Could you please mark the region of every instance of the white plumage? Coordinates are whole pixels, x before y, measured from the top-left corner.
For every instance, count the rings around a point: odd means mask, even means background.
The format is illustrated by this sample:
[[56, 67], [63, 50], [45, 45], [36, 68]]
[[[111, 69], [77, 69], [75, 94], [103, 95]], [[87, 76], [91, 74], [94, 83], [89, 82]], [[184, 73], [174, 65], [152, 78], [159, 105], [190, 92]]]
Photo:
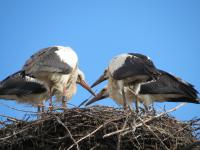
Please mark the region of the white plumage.
[[181, 102], [196, 103], [200, 103], [197, 95], [198, 91], [189, 83], [162, 70], [156, 69], [156, 68], [150, 58], [145, 56], [141, 54], [133, 53], [129, 54], [125, 54], [119, 55], [113, 58], [110, 63], [108, 67], [104, 72], [104, 74], [91, 86], [93, 87], [105, 80], [108, 79], [108, 85], [98, 93], [96, 97], [93, 98], [85, 104], [88, 105], [103, 98], [110, 97], [118, 103], [125, 106], [127, 104], [131, 107], [133, 101], [136, 100], [136, 110], [138, 105], [141, 101], [145, 106], [146, 108], [155, 101], [162, 102], [168, 101], [169, 102]]
[[[55, 95], [57, 97], [57, 101], [62, 99], [64, 107], [64, 101], [65, 99], [69, 100], [75, 94], [76, 90], [76, 85], [78, 78], [78, 76], [81, 76], [81, 79], [78, 83], [88, 90], [94, 95], [94, 94], [86, 83], [85, 83], [82, 71], [79, 70], [78, 65], [78, 58], [76, 53], [70, 47], [56, 46], [46, 48], [42, 49], [36, 53], [27, 60], [22, 70], [24, 70], [26, 74], [31, 74], [31, 75], [47, 84], [50, 90], [51, 96]], [[52, 106], [52, 100], [51, 98], [50, 105]]]

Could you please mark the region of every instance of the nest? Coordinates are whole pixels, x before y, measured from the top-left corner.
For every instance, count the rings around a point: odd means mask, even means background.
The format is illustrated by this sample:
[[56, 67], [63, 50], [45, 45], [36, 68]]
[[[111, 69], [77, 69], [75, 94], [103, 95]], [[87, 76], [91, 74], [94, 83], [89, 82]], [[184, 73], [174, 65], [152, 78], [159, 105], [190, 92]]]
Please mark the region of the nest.
[[196, 149], [199, 145], [198, 138], [198, 132], [200, 125], [200, 119], [195, 119], [188, 122], [181, 122], [170, 116], [165, 112], [156, 114], [152, 110], [152, 112], [136, 114], [132, 112], [110, 107], [95, 106], [88, 108], [74, 108], [66, 110], [62, 112], [44, 113], [41, 119], [33, 121], [15, 121], [11, 124], [7, 124], [2, 128], [0, 130], [0, 149], [25, 150], [53, 150], [57, 149], [62, 150], [72, 150], [76, 149], [85, 150], [91, 149], [92, 150], [99, 150], [103, 149], [116, 150], [141, 149], [150, 150], [181, 149]]

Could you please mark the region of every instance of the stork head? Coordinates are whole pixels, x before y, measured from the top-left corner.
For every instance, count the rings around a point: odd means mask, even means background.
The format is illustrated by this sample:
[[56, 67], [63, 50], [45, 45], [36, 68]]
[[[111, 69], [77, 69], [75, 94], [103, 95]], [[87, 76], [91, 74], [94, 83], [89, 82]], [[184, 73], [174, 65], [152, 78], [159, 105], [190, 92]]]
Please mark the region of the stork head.
[[97, 96], [95, 94], [85, 80], [85, 78], [84, 73], [80, 70], [78, 68], [78, 72], [77, 81], [76, 82], [81, 85], [81, 86], [87, 90], [94, 96]]
[[108, 67], [107, 70], [106, 68], [103, 74], [103, 75], [100, 76], [98, 80], [93, 83], [91, 87], [92, 88], [95, 86], [108, 79]]
[[95, 102], [103, 99], [109, 97], [109, 94], [107, 86], [105, 87], [94, 97], [85, 104], [85, 106], [87, 106]]

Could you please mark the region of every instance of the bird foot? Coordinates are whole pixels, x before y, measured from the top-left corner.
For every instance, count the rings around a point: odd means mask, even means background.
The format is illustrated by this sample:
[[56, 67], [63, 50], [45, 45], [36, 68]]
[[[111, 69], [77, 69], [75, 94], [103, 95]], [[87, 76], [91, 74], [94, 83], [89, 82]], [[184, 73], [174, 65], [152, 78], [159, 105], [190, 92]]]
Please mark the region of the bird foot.
[[124, 110], [125, 114], [135, 113], [133, 109], [131, 109], [131, 107], [127, 105], [126, 106], [125, 108], [124, 106]]
[[49, 111], [52, 112], [53, 110], [53, 106], [51, 104], [49, 107]]

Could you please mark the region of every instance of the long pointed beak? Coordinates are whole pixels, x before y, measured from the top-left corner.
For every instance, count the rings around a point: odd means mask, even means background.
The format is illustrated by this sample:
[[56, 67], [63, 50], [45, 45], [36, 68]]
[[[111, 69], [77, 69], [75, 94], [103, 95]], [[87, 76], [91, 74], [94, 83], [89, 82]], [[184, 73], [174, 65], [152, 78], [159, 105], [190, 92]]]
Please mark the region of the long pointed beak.
[[100, 92], [100, 93], [95, 96], [97, 97], [94, 97], [85, 104], [85, 106], [87, 106], [95, 102], [103, 99], [109, 97], [109, 96], [107, 93], [106, 95], [102, 92]]
[[107, 78], [106, 79], [105, 75], [101, 75], [103, 76], [100, 76], [98, 80], [93, 83], [91, 87], [92, 88], [97, 85], [106, 80]]
[[94, 96], [96, 96], [96, 95], [92, 90], [90, 86], [85, 82], [87, 81], [81, 80], [82, 81], [78, 82], [81, 86], [87, 90]]

